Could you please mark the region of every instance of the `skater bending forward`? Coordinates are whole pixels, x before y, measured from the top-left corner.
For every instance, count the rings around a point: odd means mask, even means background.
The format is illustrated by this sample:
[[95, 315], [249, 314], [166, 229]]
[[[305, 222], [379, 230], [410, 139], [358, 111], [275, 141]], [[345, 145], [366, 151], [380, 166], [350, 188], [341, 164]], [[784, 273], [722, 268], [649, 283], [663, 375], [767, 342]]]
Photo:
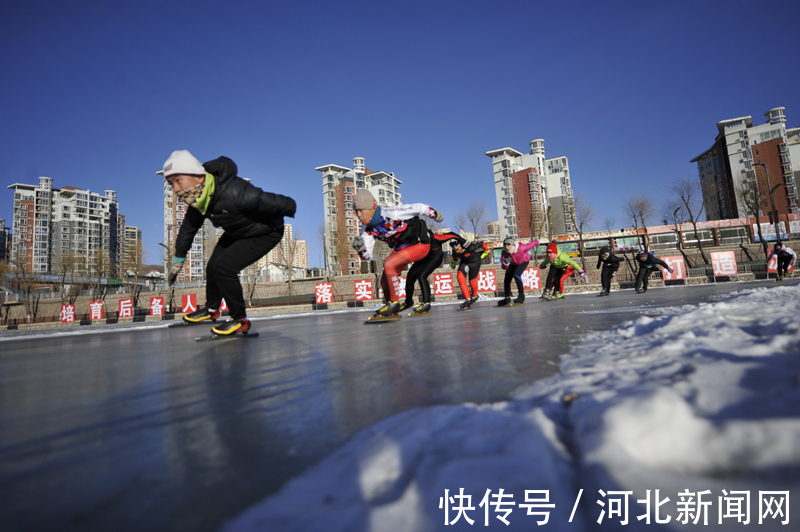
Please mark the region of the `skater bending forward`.
[[442, 247], [443, 243], [453, 237], [449, 233], [445, 235], [438, 234], [428, 230], [428, 234], [430, 242], [429, 252], [424, 259], [414, 262], [409, 271], [406, 277], [406, 299], [401, 305], [399, 311], [403, 311], [411, 308], [414, 304], [413, 296], [415, 283], [419, 283], [421, 296], [421, 303], [415, 307], [413, 312], [416, 314], [423, 314], [431, 311], [431, 296], [430, 285], [427, 278], [437, 268], [442, 264], [444, 253]]
[[379, 207], [373, 195], [368, 190], [362, 189], [355, 194], [355, 208], [357, 217], [363, 225], [362, 234], [354, 238], [352, 246], [359, 254], [362, 260], [371, 260], [376, 239], [385, 242], [392, 250], [391, 254], [385, 259], [380, 284], [383, 291], [385, 304], [377, 311], [376, 316], [391, 316], [400, 311], [399, 294], [401, 286], [400, 273], [408, 264], [422, 260], [428, 255], [430, 248], [430, 236], [427, 226], [420, 216], [426, 216], [438, 222], [443, 221], [443, 215], [429, 206], [421, 203]]
[[174, 256], [168, 279], [172, 285], [185, 265], [186, 257], [196, 234], [207, 218], [216, 227], [225, 230], [217, 243], [206, 267], [206, 303], [204, 307], [183, 317], [184, 321], [191, 323], [216, 320], [220, 315], [219, 310], [223, 297], [229, 307], [230, 320], [212, 327], [212, 334], [219, 335], [246, 334], [250, 328], [250, 322], [247, 318], [242, 288], [238, 276], [240, 271], [265, 255], [281, 241], [284, 231], [284, 216], [294, 217], [296, 209], [295, 201], [289, 197], [266, 192], [237, 176], [237, 166], [230, 158], [223, 157], [201, 164], [189, 151], [181, 150], [172, 153], [160, 172], [172, 187], [175, 202], [184, 202], [188, 207], [176, 239]]
[[504, 290], [505, 298], [497, 304], [502, 307], [511, 303], [511, 283], [512, 279], [515, 281], [518, 292], [518, 296], [514, 301], [515, 304], [521, 304], [525, 301], [524, 287], [521, 276], [527, 267], [531, 257], [528, 251], [538, 246], [539, 242], [538, 239], [526, 244], [517, 242], [511, 237], [505, 237], [503, 244], [503, 250], [501, 253], [501, 267], [506, 271], [504, 281]]
[[598, 258], [597, 269], [602, 267], [601, 278], [602, 290], [597, 296], [608, 296], [610, 293], [610, 287], [612, 278], [616, 275], [620, 264], [624, 261], [624, 259], [615, 255], [611, 252], [609, 247], [605, 246], [601, 248]]
[[546, 249], [546, 258], [540, 264], [540, 269], [550, 265], [544, 291], [542, 297], [547, 301], [557, 299], [562, 299], [564, 296], [564, 285], [567, 278], [572, 276], [575, 271], [579, 272], [581, 278], [585, 279], [587, 276], [582, 268], [564, 252], [559, 250], [555, 242], [551, 242]]
[[796, 254], [790, 247], [786, 246], [781, 242], [777, 242], [774, 246], [767, 259], [767, 265], [773, 256], [773, 255], [777, 255], [777, 277], [776, 281], [781, 281], [788, 273], [788, 269], [792, 266], [796, 259]]
[[639, 269], [637, 273], [635, 284], [635, 289], [637, 293], [644, 293], [647, 289], [650, 276], [654, 271], [658, 271], [657, 265], [667, 269], [671, 274], [673, 270], [668, 264], [643, 249], [636, 255], [636, 260], [639, 265]]
[[461, 305], [462, 310], [468, 308], [478, 299], [478, 277], [481, 266], [481, 261], [484, 256], [489, 253], [488, 247], [481, 241], [473, 243], [454, 233], [450, 233], [452, 239], [451, 244], [453, 261], [451, 263], [451, 269], [458, 267], [457, 280], [465, 300]]

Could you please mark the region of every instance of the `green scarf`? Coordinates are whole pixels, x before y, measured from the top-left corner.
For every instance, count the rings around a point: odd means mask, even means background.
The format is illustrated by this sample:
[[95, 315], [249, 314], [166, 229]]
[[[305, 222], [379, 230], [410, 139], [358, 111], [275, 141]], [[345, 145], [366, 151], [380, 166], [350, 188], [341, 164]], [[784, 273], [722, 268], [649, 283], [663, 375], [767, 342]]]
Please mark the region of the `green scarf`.
[[205, 179], [204, 183], [183, 191], [177, 192], [178, 199], [191, 207], [194, 207], [205, 215], [211, 198], [215, 190], [215, 183], [213, 175], [206, 173]]

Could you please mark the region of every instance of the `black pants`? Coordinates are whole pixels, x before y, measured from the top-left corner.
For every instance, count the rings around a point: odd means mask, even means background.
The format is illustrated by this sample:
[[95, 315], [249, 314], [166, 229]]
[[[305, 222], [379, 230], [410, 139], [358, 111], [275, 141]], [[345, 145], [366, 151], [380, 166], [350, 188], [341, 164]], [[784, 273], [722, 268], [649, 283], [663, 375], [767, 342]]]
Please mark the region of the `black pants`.
[[786, 276], [788, 273], [788, 268], [792, 260], [792, 256], [788, 256], [784, 257], [778, 257], [777, 262], [777, 272], [779, 276]]
[[519, 294], [517, 299], [520, 303], [525, 300], [524, 288], [521, 276], [529, 264], [529, 260], [525, 263], [517, 265], [511, 264], [506, 271], [504, 282], [504, 293], [506, 298], [511, 298], [511, 284], [512, 278], [516, 283], [517, 289]]
[[653, 268], [646, 268], [640, 267], [637, 273], [635, 284], [635, 289], [637, 290], [641, 287], [647, 289], [650, 276], [655, 269]]
[[610, 292], [610, 287], [612, 278], [617, 273], [617, 268], [609, 267], [603, 267], [601, 273], [601, 284], [604, 291]]
[[246, 317], [244, 298], [241, 284], [238, 276], [241, 270], [253, 263], [265, 255], [279, 243], [283, 236], [283, 226], [281, 228], [263, 236], [241, 239], [235, 239], [224, 233], [219, 240], [206, 267], [206, 278], [207, 282], [206, 297], [206, 304], [208, 308], [219, 309], [223, 297], [226, 302], [232, 319], [240, 319]]
[[445, 253], [440, 249], [432, 251], [423, 259], [414, 263], [407, 274], [406, 281], [406, 302], [411, 303], [413, 300], [414, 286], [415, 282], [419, 282], [422, 302], [426, 303], [430, 303], [431, 297], [430, 285], [428, 281], [428, 277], [435, 269], [441, 265]]

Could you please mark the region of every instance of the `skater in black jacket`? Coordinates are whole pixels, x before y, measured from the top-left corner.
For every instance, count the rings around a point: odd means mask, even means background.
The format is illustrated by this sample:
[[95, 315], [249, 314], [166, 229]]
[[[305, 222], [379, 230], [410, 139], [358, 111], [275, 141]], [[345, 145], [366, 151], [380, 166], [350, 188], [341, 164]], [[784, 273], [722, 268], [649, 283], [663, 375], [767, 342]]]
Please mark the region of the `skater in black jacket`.
[[172, 186], [175, 204], [180, 201], [188, 206], [176, 240], [173, 262], [168, 278], [171, 285], [185, 266], [186, 257], [195, 235], [206, 219], [225, 231], [217, 243], [206, 267], [206, 306], [182, 318], [189, 323], [199, 323], [207, 320], [214, 321], [220, 316], [219, 308], [224, 297], [230, 312], [230, 320], [212, 328], [212, 334], [219, 335], [246, 334], [250, 328], [250, 322], [247, 318], [242, 288], [238, 276], [241, 270], [264, 256], [281, 241], [284, 231], [284, 216], [294, 217], [296, 206], [294, 199], [281, 195], [265, 192], [237, 176], [237, 166], [230, 158], [222, 157], [202, 164], [187, 150], [179, 150], [172, 153], [159, 172]]
[[444, 254], [442, 247], [443, 243], [455, 236], [453, 233], [443, 234], [438, 234], [433, 232], [428, 229], [430, 244], [430, 249], [427, 255], [421, 260], [414, 262], [408, 272], [406, 279], [406, 297], [404, 302], [400, 306], [398, 313], [406, 310], [414, 305], [413, 295], [415, 283], [419, 283], [421, 295], [421, 303], [415, 307], [413, 312], [416, 314], [423, 314], [431, 311], [431, 295], [430, 284], [427, 279], [433, 271], [441, 265], [443, 260]]
[[769, 265], [769, 263], [773, 255], [777, 255], [777, 275], [776, 282], [781, 280], [788, 275], [788, 270], [793, 264], [796, 259], [796, 254], [790, 247], [786, 246], [781, 242], [776, 242], [766, 261]]
[[605, 246], [601, 248], [598, 258], [597, 269], [600, 269], [602, 264], [601, 279], [602, 290], [597, 296], [608, 296], [610, 292], [611, 279], [616, 275], [620, 264], [624, 261], [624, 259], [615, 255], [611, 252], [609, 247]]
[[637, 293], [645, 293], [648, 287], [649, 278], [653, 271], [658, 271], [657, 266], [661, 266], [666, 269], [671, 273], [673, 273], [673, 269], [665, 262], [655, 257], [655, 255], [643, 249], [636, 255], [636, 260], [639, 265], [639, 269], [636, 277], [635, 288]]
[[481, 266], [481, 261], [484, 256], [490, 252], [485, 243], [481, 241], [473, 243], [457, 235], [451, 243], [452, 255], [451, 269], [458, 267], [457, 281], [466, 301], [460, 305], [462, 309], [467, 309], [478, 300], [478, 277]]

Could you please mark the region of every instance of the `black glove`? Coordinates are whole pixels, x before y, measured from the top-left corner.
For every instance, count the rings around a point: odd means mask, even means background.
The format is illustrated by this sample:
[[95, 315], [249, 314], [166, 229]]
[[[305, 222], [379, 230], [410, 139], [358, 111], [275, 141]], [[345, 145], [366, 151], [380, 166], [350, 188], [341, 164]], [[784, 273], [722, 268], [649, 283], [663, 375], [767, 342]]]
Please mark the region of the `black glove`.
[[354, 237], [352, 244], [353, 249], [358, 253], [361, 254], [366, 250], [365, 242], [362, 236], [358, 235], [358, 236]]

